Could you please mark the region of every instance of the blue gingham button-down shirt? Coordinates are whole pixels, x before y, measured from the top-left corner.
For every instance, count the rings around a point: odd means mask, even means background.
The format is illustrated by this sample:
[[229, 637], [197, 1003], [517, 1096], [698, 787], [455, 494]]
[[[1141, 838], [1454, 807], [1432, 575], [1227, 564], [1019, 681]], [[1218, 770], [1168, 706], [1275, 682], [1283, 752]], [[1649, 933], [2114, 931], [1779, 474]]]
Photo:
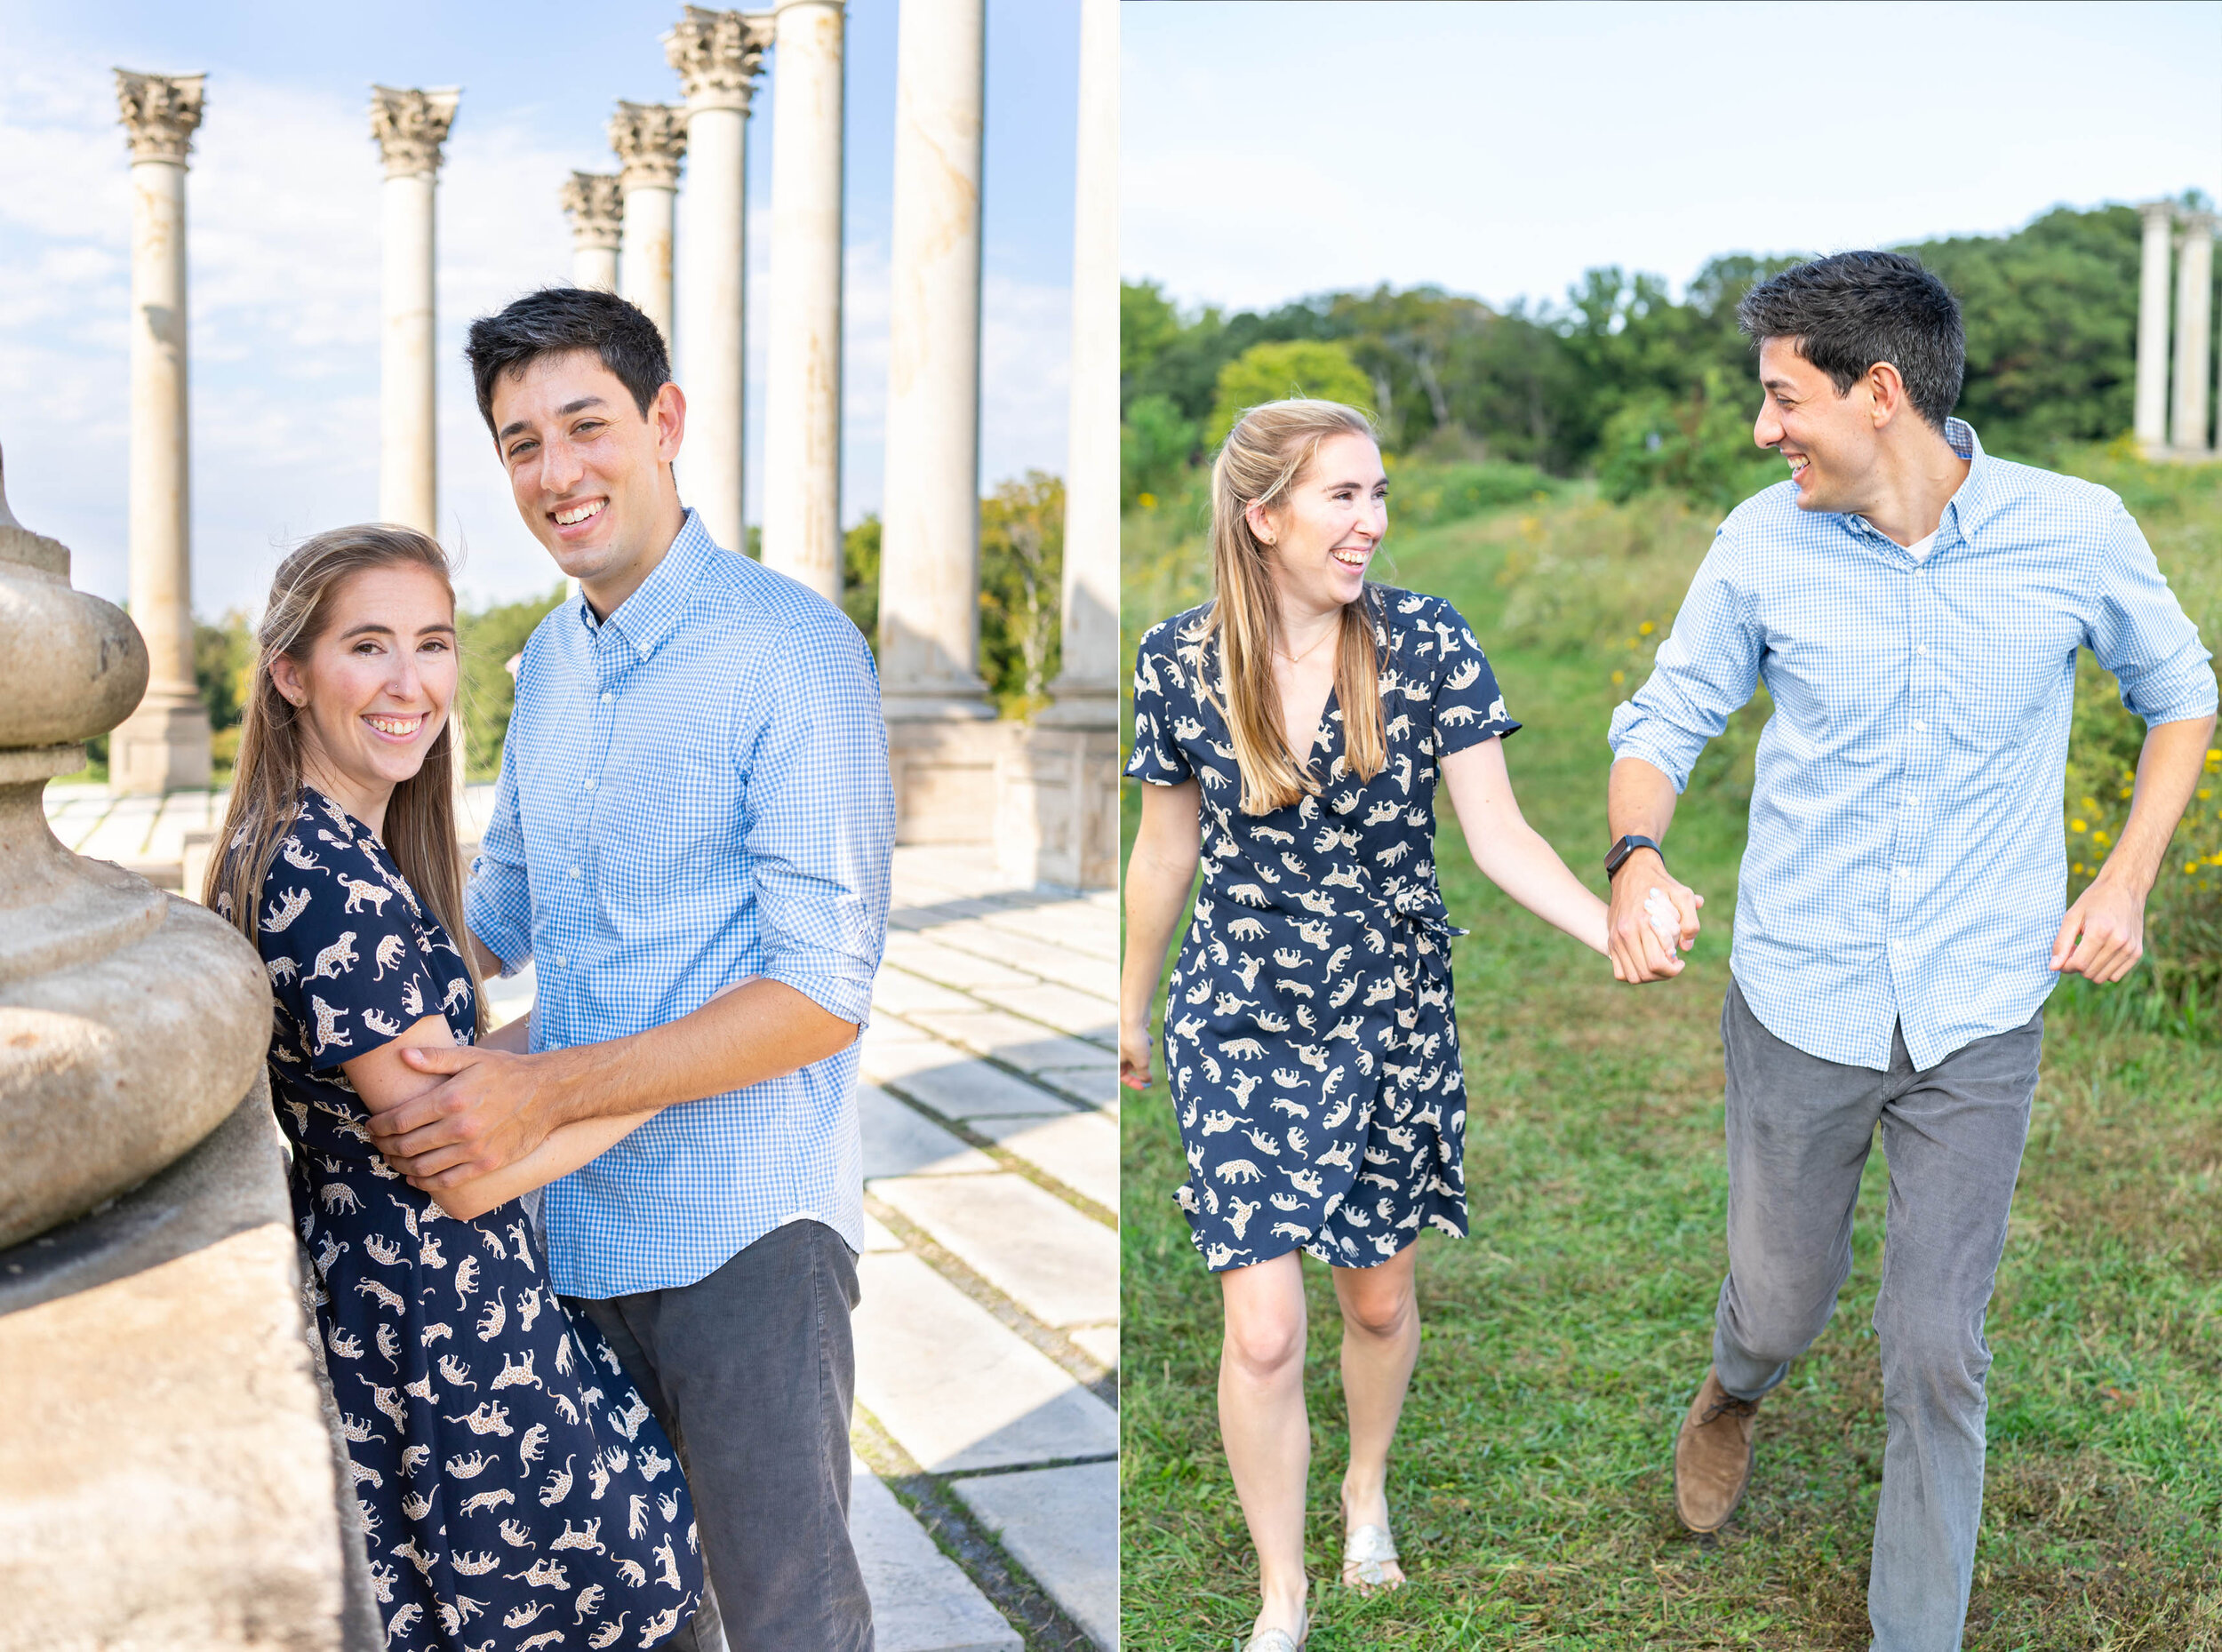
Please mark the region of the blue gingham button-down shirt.
[[1972, 427], [1954, 419], [1946, 435], [1972, 468], [1945, 511], [1930, 555], [1919, 562], [1859, 516], [1799, 510], [1787, 481], [1743, 503], [1722, 524], [1645, 685], [1614, 714], [1610, 738], [1616, 758], [1642, 757], [1682, 786], [1700, 750], [1764, 681], [1775, 705], [1760, 740], [1732, 946], [1732, 971], [1762, 1026], [1808, 1054], [1842, 1064], [1887, 1071], [1895, 1023], [1921, 1070], [1978, 1038], [2025, 1025], [2057, 979], [2047, 966], [2065, 908], [2066, 859], [2061, 789], [2079, 646], [2118, 676], [2124, 705], [2151, 724], [2202, 717], [2218, 704], [2210, 658], [2118, 497], [2098, 485], [1984, 456]]
[[[796, 582], [714, 545], [692, 510], [661, 563], [604, 622], [579, 597], [545, 618], [524, 647], [494, 808], [468, 893], [468, 926], [509, 970], [535, 962], [534, 1050], [563, 1048], [641, 1033], [692, 1012], [724, 986], [755, 976], [780, 980], [843, 1019], [863, 1025], [883, 946], [894, 819], [883, 720], [874, 664], [861, 635], [840, 611]], [[835, 1056], [744, 1089], [671, 1106], [600, 1157], [547, 1187], [542, 1208], [553, 1281], [559, 1292], [595, 1298], [693, 1283], [786, 1221], [816, 1218], [862, 1249], [861, 1144], [854, 1044]]]

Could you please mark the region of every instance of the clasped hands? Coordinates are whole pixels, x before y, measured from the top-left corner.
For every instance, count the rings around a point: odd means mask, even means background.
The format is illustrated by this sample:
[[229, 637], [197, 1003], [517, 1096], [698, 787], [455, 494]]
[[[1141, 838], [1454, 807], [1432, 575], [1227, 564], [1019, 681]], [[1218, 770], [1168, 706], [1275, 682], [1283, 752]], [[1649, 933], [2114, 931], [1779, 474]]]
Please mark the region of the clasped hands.
[[1662, 858], [1651, 850], [1638, 849], [1630, 855], [1612, 877], [1607, 922], [1607, 948], [1616, 980], [1635, 985], [1674, 978], [1687, 966], [1676, 950], [1688, 951], [1701, 929], [1698, 914], [1706, 899], [1673, 878], [1666, 871]]
[[370, 1129], [374, 1145], [412, 1185], [426, 1193], [452, 1189], [516, 1162], [536, 1151], [559, 1122], [548, 1067], [551, 1053], [534, 1055], [481, 1045], [412, 1047], [403, 1051], [403, 1060], [414, 1072], [445, 1077], [445, 1081], [407, 1100], [371, 1110]]

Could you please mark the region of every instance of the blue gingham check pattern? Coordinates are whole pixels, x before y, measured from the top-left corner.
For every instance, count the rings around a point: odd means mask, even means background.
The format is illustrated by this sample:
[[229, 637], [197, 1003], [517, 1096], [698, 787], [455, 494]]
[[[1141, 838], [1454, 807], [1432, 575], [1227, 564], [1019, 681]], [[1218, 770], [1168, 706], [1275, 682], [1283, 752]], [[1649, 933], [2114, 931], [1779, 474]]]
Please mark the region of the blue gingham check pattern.
[[1616, 758], [1643, 758], [1683, 786], [1699, 751], [1764, 681], [1775, 707], [1761, 738], [1732, 945], [1732, 971], [1762, 1026], [1808, 1054], [1841, 1064], [1887, 1071], [1895, 1022], [1921, 1070], [1978, 1038], [2024, 1026], [2056, 981], [2047, 964], [2065, 909], [2066, 860], [2061, 790], [2079, 645], [2119, 678], [2124, 705], [2150, 725], [2205, 715], [2218, 704], [2210, 658], [2117, 496], [2091, 483], [1985, 456], [1970, 426], [1954, 419], [1946, 435], [1972, 468], [1945, 511], [1930, 555], [1920, 563], [1858, 515], [1800, 511], [1786, 481], [1746, 501], [1722, 523], [1644, 686], [1614, 714], [1610, 738]]
[[[535, 1050], [611, 1040], [665, 1025], [698, 1009], [722, 987], [754, 976], [781, 980], [843, 1019], [863, 1025], [884, 942], [894, 815], [876, 671], [862, 637], [839, 610], [795, 581], [715, 546], [691, 509], [675, 541], [650, 577], [603, 623], [580, 597], [547, 616], [524, 647], [494, 809], [468, 890], [468, 926], [509, 970], [536, 962]], [[854, 1044], [832, 1057], [740, 1090], [672, 1106], [598, 1159], [547, 1187], [542, 1209], [553, 1282], [562, 1293], [595, 1298], [694, 1283], [779, 1225], [808, 1217], [862, 1249], [861, 1145]]]

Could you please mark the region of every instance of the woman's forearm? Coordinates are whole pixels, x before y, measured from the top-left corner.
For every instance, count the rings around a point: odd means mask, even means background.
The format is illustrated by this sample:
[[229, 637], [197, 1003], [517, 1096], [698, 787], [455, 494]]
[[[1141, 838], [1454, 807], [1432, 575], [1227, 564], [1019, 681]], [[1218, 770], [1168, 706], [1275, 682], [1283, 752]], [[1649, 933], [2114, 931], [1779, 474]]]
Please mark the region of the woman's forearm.
[[1126, 878], [1127, 922], [1120, 998], [1131, 1019], [1145, 1018], [1163, 968], [1164, 955], [1194, 879], [1194, 862], [1183, 873], [1179, 867], [1165, 866], [1138, 852], [1129, 861]]
[[452, 1188], [435, 1190], [432, 1196], [444, 1212], [456, 1219], [470, 1220], [569, 1173], [599, 1156], [657, 1114], [658, 1109], [628, 1114], [593, 1117], [556, 1127], [537, 1149], [512, 1165]]
[[1468, 841], [1480, 869], [1509, 897], [1525, 909], [1602, 954], [1608, 953], [1608, 909], [1604, 902], [1579, 882], [1553, 847], [1523, 820], [1502, 829], [1482, 846]]

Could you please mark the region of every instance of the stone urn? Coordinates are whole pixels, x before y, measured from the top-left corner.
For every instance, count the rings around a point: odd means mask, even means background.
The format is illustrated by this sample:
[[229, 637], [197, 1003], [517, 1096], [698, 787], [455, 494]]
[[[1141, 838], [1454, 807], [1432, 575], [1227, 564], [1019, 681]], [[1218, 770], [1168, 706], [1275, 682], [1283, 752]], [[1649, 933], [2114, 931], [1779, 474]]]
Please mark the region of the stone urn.
[[83, 742], [128, 716], [148, 682], [148, 650], [124, 612], [69, 586], [69, 551], [18, 525], [0, 496], [0, 1652], [347, 1648], [378, 1643], [345, 1480], [313, 1363], [284, 1173], [263, 1072], [273, 1009], [256, 951], [216, 915], [113, 866], [69, 854], [46, 826], [41, 798], [48, 779], [84, 766]]

